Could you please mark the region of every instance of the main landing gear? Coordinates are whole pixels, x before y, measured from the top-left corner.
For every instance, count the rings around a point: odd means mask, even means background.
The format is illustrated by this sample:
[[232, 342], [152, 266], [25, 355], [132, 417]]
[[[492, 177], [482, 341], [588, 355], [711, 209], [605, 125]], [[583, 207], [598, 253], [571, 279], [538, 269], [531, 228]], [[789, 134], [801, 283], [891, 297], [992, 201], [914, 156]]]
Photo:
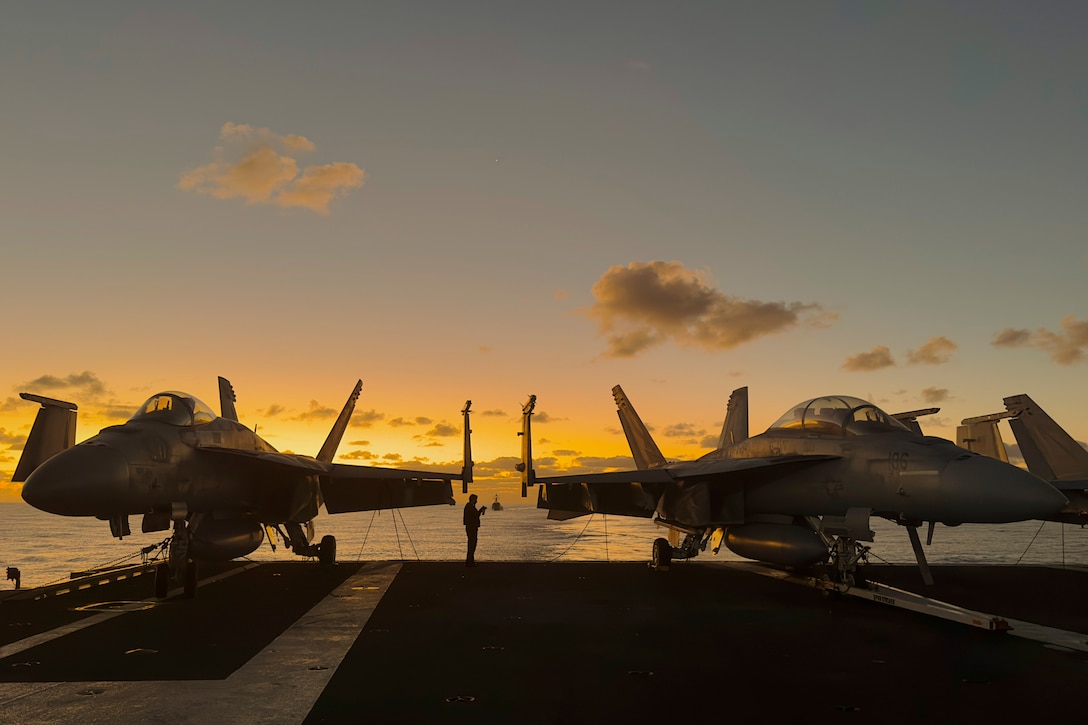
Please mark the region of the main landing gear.
[[190, 542], [190, 528], [185, 520], [176, 520], [174, 524], [174, 532], [169, 544], [167, 561], [159, 564], [155, 572], [155, 596], [160, 599], [165, 599], [172, 585], [182, 587], [184, 596], [189, 599], [196, 595], [197, 583], [197, 565], [189, 556]]
[[863, 545], [855, 539], [845, 536], [833, 536], [830, 544], [829, 558], [824, 575], [820, 578], [841, 590], [864, 583], [864, 579], [859, 569], [859, 564], [867, 563], [870, 547]]
[[686, 559], [693, 558], [706, 549], [711, 534], [710, 530], [690, 529], [678, 530], [670, 527], [670, 535], [675, 536], [681, 532], [685, 534], [683, 541], [676, 547], [666, 538], [657, 538], [653, 543], [650, 567], [656, 571], [668, 571], [672, 559]]
[[[318, 544], [309, 544], [309, 538], [299, 522], [286, 522], [286, 533], [277, 526], [277, 529], [287, 544], [296, 555], [308, 557], [316, 557], [322, 567], [331, 567], [335, 565], [336, 557], [336, 540], [334, 536], [328, 535], [323, 536]], [[309, 531], [312, 536], [312, 526], [308, 526]]]

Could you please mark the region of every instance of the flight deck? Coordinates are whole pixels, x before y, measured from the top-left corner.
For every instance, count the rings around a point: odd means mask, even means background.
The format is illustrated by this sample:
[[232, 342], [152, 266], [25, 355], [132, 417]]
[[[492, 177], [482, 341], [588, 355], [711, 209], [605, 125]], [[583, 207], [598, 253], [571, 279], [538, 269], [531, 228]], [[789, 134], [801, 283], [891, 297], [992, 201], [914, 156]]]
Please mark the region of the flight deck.
[[[1088, 675], [1088, 652], [999, 632], [990, 632], [851, 597], [824, 594], [758, 573], [748, 564], [684, 562], [658, 573], [642, 563], [550, 563], [484, 562], [469, 570], [459, 562], [343, 562], [330, 569], [304, 563], [235, 563], [204, 571], [196, 598], [153, 599], [153, 576], [127, 577], [65, 592], [28, 590], [0, 599], [0, 720], [15, 722], [190, 722], [289, 723], [479, 721], [580, 722], [719, 717], [776, 722], [962, 722], [1023, 716], [1048, 722], [1083, 722], [1080, 693]], [[1088, 632], [1088, 572], [1038, 567], [934, 566], [935, 584], [925, 594], [1008, 618], [1077, 633]], [[920, 592], [919, 572], [912, 566], [870, 566], [868, 578]]]

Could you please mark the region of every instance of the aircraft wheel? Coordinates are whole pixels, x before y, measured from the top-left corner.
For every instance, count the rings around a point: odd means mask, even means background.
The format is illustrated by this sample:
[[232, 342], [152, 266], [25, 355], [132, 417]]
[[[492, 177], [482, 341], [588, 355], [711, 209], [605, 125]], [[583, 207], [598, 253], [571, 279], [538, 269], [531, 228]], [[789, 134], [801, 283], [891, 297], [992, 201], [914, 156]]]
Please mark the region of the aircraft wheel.
[[652, 566], [655, 570], [660, 571], [668, 570], [672, 556], [672, 549], [670, 544], [666, 538], [658, 538], [653, 542], [652, 555]]
[[169, 565], [164, 562], [157, 565], [155, 572], [155, 596], [159, 599], [165, 599], [168, 595], [170, 580], [170, 576]]
[[197, 567], [195, 562], [190, 560], [187, 564], [185, 572], [184, 583], [184, 596], [187, 598], [194, 598], [197, 588]]
[[334, 565], [336, 560], [336, 540], [334, 536], [330, 535], [325, 535], [321, 540], [319, 546], [318, 555], [319, 563], [325, 567], [330, 567]]

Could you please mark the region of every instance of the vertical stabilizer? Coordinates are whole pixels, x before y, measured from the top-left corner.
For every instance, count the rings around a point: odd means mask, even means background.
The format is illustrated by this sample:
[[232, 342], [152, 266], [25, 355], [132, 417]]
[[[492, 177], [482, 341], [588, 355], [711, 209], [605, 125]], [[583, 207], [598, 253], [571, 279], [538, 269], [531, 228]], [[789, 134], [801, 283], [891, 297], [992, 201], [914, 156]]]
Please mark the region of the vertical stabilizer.
[[469, 484], [473, 482], [472, 472], [474, 464], [472, 457], [471, 444], [471, 437], [470, 414], [471, 400], [467, 400], [464, 409], [461, 411], [463, 415], [463, 465], [461, 479], [462, 477], [462, 492], [467, 494]]
[[1011, 415], [1010, 424], [1029, 470], [1036, 475], [1050, 481], [1081, 480], [1088, 478], [1088, 452], [1026, 394], [1006, 397], [1003, 402]]
[[358, 380], [327, 438], [316, 457], [320, 461], [328, 463], [332, 462], [338, 447], [346, 430], [362, 387], [362, 381]]
[[523, 407], [523, 428], [518, 434], [522, 439], [522, 460], [516, 467], [521, 473], [521, 480], [522, 498], [527, 497], [527, 487], [535, 484], [535, 472], [532, 466], [531, 420], [537, 400], [536, 395], [530, 395], [528, 400]]
[[238, 415], [235, 408], [236, 396], [235, 392], [230, 382], [225, 377], [219, 376], [218, 380], [220, 403], [221, 417], [238, 422], [239, 420]]
[[746, 386], [734, 390], [729, 399], [727, 407], [727, 413], [717, 448], [721, 450], [741, 441], [746, 440], [749, 436], [748, 401], [748, 388]]
[[25, 400], [41, 404], [13, 476], [11, 481], [22, 482], [42, 463], [54, 455], [73, 446], [76, 430], [77, 404], [22, 392], [19, 396]]
[[664, 466], [667, 462], [654, 441], [624, 392], [620, 386], [616, 385], [612, 390], [617, 407], [617, 412], [635, 462], [637, 469], [642, 470]]

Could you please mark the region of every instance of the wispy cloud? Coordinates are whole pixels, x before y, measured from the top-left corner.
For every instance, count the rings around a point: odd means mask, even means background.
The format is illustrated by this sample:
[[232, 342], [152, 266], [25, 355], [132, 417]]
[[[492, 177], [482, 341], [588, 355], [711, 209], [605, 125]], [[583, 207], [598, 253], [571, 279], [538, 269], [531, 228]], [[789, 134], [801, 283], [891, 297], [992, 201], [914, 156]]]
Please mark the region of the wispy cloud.
[[370, 427], [375, 423], [384, 419], [385, 414], [372, 409], [355, 413], [351, 416], [350, 424], [355, 427], [361, 427], [366, 428]]
[[931, 338], [919, 348], [907, 352], [907, 361], [911, 364], [918, 364], [935, 365], [947, 363], [951, 358], [952, 353], [959, 348], [955, 343], [943, 335]]
[[922, 390], [922, 398], [925, 402], [930, 404], [942, 402], [948, 399], [950, 396], [949, 390], [945, 388], [932, 387], [928, 387]]
[[330, 418], [336, 416], [339, 411], [333, 408], [323, 406], [315, 400], [311, 400], [308, 409], [296, 415], [291, 417], [291, 420], [300, 421], [321, 420]]
[[214, 149], [215, 161], [183, 173], [176, 188], [225, 200], [241, 198], [248, 204], [270, 204], [285, 208], [302, 207], [326, 216], [332, 201], [364, 183], [366, 172], [354, 163], [344, 162], [307, 166], [300, 171], [295, 155], [313, 151], [317, 148], [309, 139], [295, 134], [279, 135], [268, 129], [227, 122], [220, 130], [221, 145]]
[[591, 288], [595, 300], [589, 308], [579, 311], [597, 321], [599, 330], [607, 341], [606, 357], [634, 357], [649, 348], [671, 340], [686, 347], [700, 347], [709, 351], [727, 350], [767, 335], [782, 332], [805, 322], [815, 325], [826, 325], [836, 317], [815, 303], [745, 300], [731, 296], [711, 286], [704, 272], [685, 268], [681, 262], [650, 261], [610, 267]]
[[[953, 353], [959, 347], [956, 343], [944, 336], [935, 336], [926, 341], [923, 345], [916, 349], [908, 350], [906, 354], [906, 364], [911, 365], [937, 365], [949, 362]], [[877, 345], [869, 351], [848, 357], [842, 365], [843, 369], [853, 372], [878, 370], [897, 365], [889, 346]]]
[[1061, 328], [1058, 332], [1040, 327], [1033, 331], [1023, 329], [1005, 328], [996, 334], [991, 344], [998, 347], [1028, 347], [1035, 348], [1047, 353], [1054, 362], [1064, 365], [1085, 361], [1088, 357], [1088, 320], [1079, 320], [1073, 315], [1068, 315], [1060, 321]]
[[104, 395], [109, 392], [106, 387], [96, 374], [90, 371], [84, 371], [80, 373], [73, 373], [63, 377], [49, 374], [44, 375], [24, 383], [20, 387], [29, 392], [43, 391], [47, 392], [62, 391], [71, 391], [94, 397]]
[[872, 371], [890, 367], [895, 365], [890, 349], [886, 346], [876, 346], [872, 350], [854, 355], [847, 358], [842, 367], [849, 371]]

